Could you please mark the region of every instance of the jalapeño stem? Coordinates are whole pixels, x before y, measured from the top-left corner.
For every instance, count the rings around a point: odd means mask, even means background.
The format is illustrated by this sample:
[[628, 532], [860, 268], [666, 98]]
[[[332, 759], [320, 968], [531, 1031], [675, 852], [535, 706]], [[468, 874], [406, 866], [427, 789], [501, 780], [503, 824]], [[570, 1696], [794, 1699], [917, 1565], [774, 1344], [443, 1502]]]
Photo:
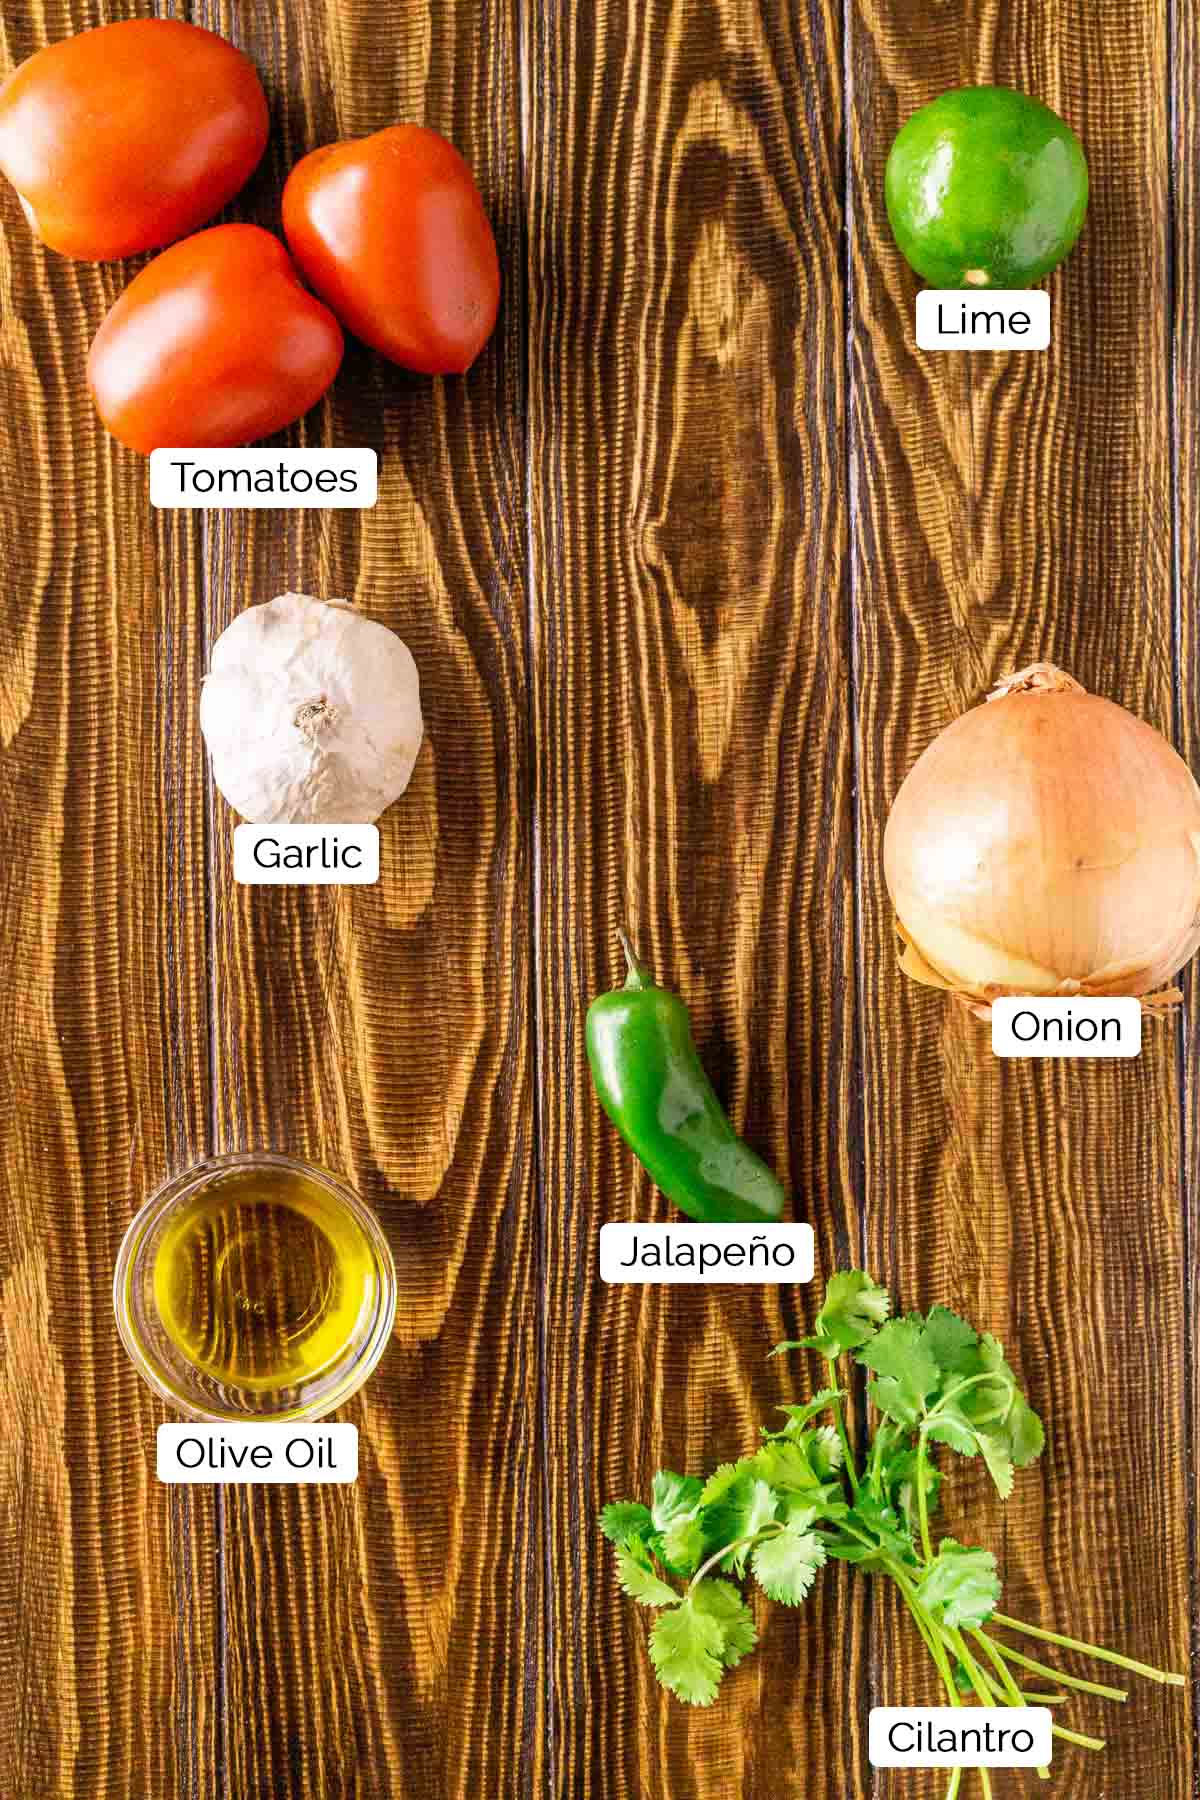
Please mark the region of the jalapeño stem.
[[624, 927], [618, 927], [617, 934], [627, 961], [628, 973], [624, 985], [627, 989], [640, 991], [653, 985], [649, 972], [639, 957]]

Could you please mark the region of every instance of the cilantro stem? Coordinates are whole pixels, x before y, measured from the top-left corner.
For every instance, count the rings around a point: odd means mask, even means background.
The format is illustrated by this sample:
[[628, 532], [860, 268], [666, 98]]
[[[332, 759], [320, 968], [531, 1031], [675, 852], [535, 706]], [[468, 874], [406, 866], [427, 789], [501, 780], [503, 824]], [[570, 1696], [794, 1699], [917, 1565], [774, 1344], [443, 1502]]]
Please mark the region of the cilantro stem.
[[884, 1556], [883, 1548], [879, 1541], [847, 1522], [843, 1522], [840, 1526], [842, 1534], [853, 1539], [876, 1555]]
[[880, 1424], [875, 1433], [869, 1472], [869, 1481], [872, 1494], [878, 1499], [882, 1499], [880, 1476], [885, 1449], [889, 1448], [886, 1424]]
[[849, 1439], [842, 1406], [839, 1398], [835, 1397], [831, 1404], [831, 1409], [842, 1444], [846, 1471], [853, 1492], [856, 1498], [859, 1491], [859, 1479], [854, 1458]]
[[949, 1786], [944, 1800], [957, 1800], [961, 1782], [962, 1770], [960, 1766], [953, 1769]]
[[925, 1562], [930, 1563], [934, 1558], [929, 1523], [927, 1489], [927, 1474], [928, 1468], [927, 1439], [923, 1429], [918, 1438], [915, 1466], [919, 1525]]
[[956, 1629], [947, 1629], [946, 1636], [957, 1655], [971, 1682], [977, 1696], [984, 1706], [990, 1705], [992, 1697], [985, 1686], [983, 1675], [967, 1647], [963, 1633]]
[[924, 1641], [941, 1679], [950, 1705], [961, 1708], [963, 1702], [956, 1685], [939, 1628], [920, 1605], [915, 1596], [901, 1587], [901, 1593]]
[[1128, 1692], [1084, 1679], [1053, 1668], [1029, 1658], [998, 1639], [992, 1639], [993, 1644], [1007, 1662], [1017, 1665], [1061, 1685], [1111, 1701], [1125, 1703], [1128, 1699]]
[[1161, 1684], [1183, 1687], [1187, 1680], [1183, 1675], [1159, 1669], [1127, 1657], [1117, 1652], [1085, 1643], [1052, 1631], [1030, 1625], [997, 1613], [992, 1616], [995, 1623], [1045, 1642], [1083, 1654], [1093, 1659], [1113, 1665]]
[[981, 1668], [966, 1646], [963, 1633], [946, 1629], [946, 1637], [963, 1666], [975, 1692], [985, 1706], [991, 1706], [991, 1694], [985, 1686]]
[[916, 1589], [894, 1557], [885, 1557], [882, 1565], [896, 1583], [924, 1639], [941, 1677], [951, 1705], [960, 1708], [963, 1704], [946, 1653], [946, 1639], [941, 1628], [921, 1603]]
[[[983, 1632], [974, 1628], [969, 1635], [981, 1646], [999, 1676], [1003, 1696], [1013, 1707], [1021, 1707], [1030, 1703], [1017, 1686], [1008, 1666]], [[1050, 1774], [1048, 1766], [1042, 1765], [1037, 1770], [1040, 1779], [1048, 1781]], [[996, 1692], [996, 1683], [984, 1672], [984, 1680]]]
[[949, 1404], [970, 1389], [989, 1382], [1003, 1384], [1008, 1396], [1007, 1405], [993, 1417], [1003, 1418], [1010, 1409], [1015, 1388], [995, 1371], [989, 1370], [956, 1383], [926, 1415], [917, 1435], [916, 1460], [916, 1483], [918, 1516], [924, 1561], [929, 1564], [934, 1558], [929, 1522], [927, 1489], [928, 1453], [928, 1441], [930, 1429]]
[[1064, 1727], [1052, 1725], [1052, 1734], [1062, 1740], [1093, 1751], [1103, 1751], [1106, 1747], [1106, 1741], [1097, 1739], [1074, 1731]]
[[949, 1403], [963, 1393], [972, 1388], [988, 1382], [999, 1383], [1005, 1387], [1010, 1396], [1009, 1403], [998, 1417], [1005, 1417], [1011, 1405], [1011, 1396], [1014, 1391], [1013, 1384], [1005, 1381], [1005, 1377], [992, 1369], [980, 1374], [964, 1379], [948, 1390], [931, 1410], [926, 1414], [922, 1432], [933, 1422]]
[[[995, 1681], [975, 1661], [960, 1630], [942, 1630], [919, 1602], [915, 1588], [896, 1560], [888, 1558], [884, 1565], [896, 1582], [937, 1667], [948, 1696], [954, 1706], [963, 1706], [946, 1653], [947, 1643], [955, 1651], [982, 1705], [989, 1706], [995, 1698], [1018, 1708], [1035, 1702], [1060, 1703], [1065, 1696], [1027, 1696], [1020, 1691], [1003, 1659], [1007, 1647], [993, 1643], [981, 1629], [972, 1629], [969, 1635], [979, 1643], [996, 1668], [1001, 1680]], [[1103, 1741], [1054, 1725], [1052, 1734], [1086, 1749], [1103, 1750]], [[978, 1767], [984, 1800], [991, 1800], [992, 1792], [989, 1771]], [[1055, 1673], [1020, 1657], [1034, 1669], [1054, 1677]], [[953, 1782], [945, 1800], [954, 1800], [959, 1788]], [[1049, 1780], [1050, 1770], [1044, 1766], [1036, 1771], [1041, 1779]], [[1100, 1690], [1116, 1698], [1118, 1690]], [[1072, 1684], [1072, 1677], [1062, 1676], [1064, 1683]], [[961, 1778], [961, 1769], [954, 1772]]]
[[[1014, 1705], [1018, 1704], [1022, 1707], [1042, 1705], [1051, 1706], [1068, 1703], [1068, 1696], [1064, 1694], [1029, 1692], [1017, 1689], [1018, 1700], [1007, 1702]], [[1006, 1691], [996, 1679], [983, 1670], [985, 1682], [997, 1698], [1006, 1700]]]
[[931, 1656], [936, 1661], [933, 1632], [937, 1629], [934, 1623], [905, 1591], [901, 1588], [901, 1594]]
[[1024, 1704], [1024, 1698], [1020, 1692], [1008, 1666], [1004, 1661], [999, 1652], [982, 1630], [974, 1628], [970, 1634], [983, 1650], [992, 1665], [1011, 1704], [1017, 1706]]
[[685, 1594], [685, 1599], [712, 1567], [724, 1561], [740, 1548], [756, 1543], [766, 1536], [776, 1534], [783, 1529], [782, 1524], [771, 1522], [759, 1530], [721, 1547], [702, 1564], [691, 1578]]

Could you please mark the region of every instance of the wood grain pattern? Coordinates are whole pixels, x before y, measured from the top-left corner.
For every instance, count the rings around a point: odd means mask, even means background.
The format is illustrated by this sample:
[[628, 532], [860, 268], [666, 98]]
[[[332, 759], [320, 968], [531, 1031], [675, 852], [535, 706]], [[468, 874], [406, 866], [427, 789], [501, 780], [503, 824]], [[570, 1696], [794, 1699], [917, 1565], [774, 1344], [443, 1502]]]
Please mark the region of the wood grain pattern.
[[[1027, 1], [609, 0], [596, 9], [537, 0], [13, 0], [0, 23], [5, 67], [84, 24], [157, 9], [221, 30], [254, 56], [272, 103], [269, 156], [230, 213], [276, 228], [282, 175], [312, 145], [413, 117], [447, 131], [476, 167], [501, 246], [505, 295], [498, 335], [466, 381], [424, 382], [352, 346], [334, 392], [285, 441], [373, 445], [381, 454], [380, 504], [372, 513], [152, 514], [143, 466], [99, 432], [81, 384], [85, 343], [128, 271], [68, 264], [35, 247], [11, 193], [0, 193], [0, 543], [10, 575], [0, 613], [0, 953], [0, 1438], [0, 1793], [110, 1800], [941, 1800], [941, 1778], [872, 1774], [864, 1750], [870, 1703], [937, 1697], [910, 1628], [858, 1575], [828, 1570], [803, 1611], [760, 1606], [761, 1645], [708, 1713], [666, 1699], [648, 1667], [645, 1617], [619, 1594], [594, 1519], [601, 1502], [742, 1450], [801, 1375], [764, 1354], [809, 1315], [790, 1289], [605, 1289], [594, 1274], [603, 1221], [670, 1216], [597, 1112], [582, 1059], [586, 1001], [618, 976], [615, 926], [627, 921], [661, 978], [686, 994], [706, 1061], [739, 1124], [788, 1177], [826, 1269], [866, 1259], [911, 1305], [952, 1302], [1003, 1336], [1046, 1417], [1052, 1446], [1004, 1510], [960, 1476], [950, 1519], [1000, 1551], [1010, 1608], [1183, 1668], [1195, 1629], [1198, 1028], [1161, 1031], [1136, 1064], [996, 1065], [980, 1028], [898, 975], [879, 853], [888, 804], [922, 746], [1005, 669], [1044, 654], [1163, 727], [1200, 763], [1198, 448], [1197, 23], [1175, 0], [1097, 0], [1078, 21]], [[108, 1295], [118, 1237], [145, 1191], [207, 1149], [286, 1149], [342, 1171], [381, 1213], [402, 1284], [396, 1340], [355, 1404], [363, 1471], [354, 1489], [160, 1489], [149, 1462], [159, 1416], [118, 1347]], [[237, 889], [231, 875], [232, 814], [207, 783], [195, 707], [211, 641], [241, 608], [289, 588], [349, 598], [404, 636], [419, 663], [429, 736], [408, 795], [382, 819], [384, 882], [372, 889]], [[1087, 233], [1052, 288], [1056, 347], [1043, 357], [925, 357], [912, 350], [913, 291], [882, 214], [882, 163], [900, 120], [943, 87], [993, 78], [1038, 92], [1081, 131], [1094, 177]], [[1066, 1750], [1051, 1791], [1068, 1800], [1191, 1800], [1200, 1768], [1183, 1697], [1139, 1686], [1126, 1710], [1071, 1709], [1110, 1737], [1102, 1762]], [[1033, 1792], [1026, 1776], [997, 1776], [996, 1800]]]
[[[405, 638], [420, 668], [428, 739], [406, 801], [381, 821], [386, 884], [362, 890], [238, 890], [231, 880], [233, 814], [217, 796], [211, 814], [217, 1135], [222, 1148], [271, 1143], [339, 1169], [380, 1213], [398, 1259], [401, 1287], [397, 1336], [368, 1393], [352, 1411], [362, 1428], [366, 1465], [356, 1489], [233, 1490], [226, 1500], [227, 1772], [235, 1794], [413, 1797], [538, 1794], [545, 1754], [535, 1209], [527, 1016], [529, 887], [520, 339], [523, 313], [518, 283], [496, 340], [465, 382], [422, 382], [354, 347], [333, 397], [293, 441], [373, 444], [381, 458], [381, 501], [370, 514], [226, 514], [210, 529], [209, 639], [247, 603], [290, 588], [348, 598]], [[438, 126], [476, 168], [509, 268], [518, 265], [516, 23], [504, 5], [431, 9], [362, 2], [338, 8], [335, 29], [319, 9], [220, 11], [204, 21], [240, 37], [278, 101], [271, 149], [247, 205], [259, 223], [276, 225], [278, 189], [291, 162], [317, 144], [410, 117]]]
[[[153, 1474], [153, 1430], [162, 1414], [136, 1376], [117, 1339], [110, 1298], [116, 1245], [146, 1190], [203, 1151], [207, 1097], [202, 761], [192, 725], [200, 670], [197, 534], [184, 517], [150, 513], [144, 475], [94, 428], [82, 380], [87, 341], [119, 288], [120, 270], [69, 264], [36, 248], [10, 189], [0, 199], [0, 459], [4, 488], [0, 540], [8, 580], [0, 628], [0, 808], [6, 841], [0, 910], [5, 976], [0, 988], [0, 1397], [0, 1531], [0, 1787], [14, 1796], [208, 1795], [214, 1789], [217, 1725], [211, 1694], [217, 1630], [212, 1493], [159, 1489]], [[4, 15], [5, 65], [107, 11], [51, 4]]]
[[581, 1025], [589, 996], [619, 979], [615, 929], [625, 918], [659, 978], [687, 994], [699, 1040], [736, 1117], [791, 1178], [801, 1210], [818, 1225], [823, 1262], [845, 1261], [856, 1234], [857, 1149], [850, 1115], [854, 1036], [846, 523], [842, 462], [843, 392], [838, 28], [835, 14], [729, 0], [667, 1], [597, 11], [536, 8], [531, 33], [530, 394], [540, 890], [542, 1162], [548, 1209], [546, 1350], [557, 1794], [643, 1800], [674, 1795], [761, 1800], [790, 1791], [845, 1795], [861, 1763], [861, 1686], [862, 1593], [832, 1576], [804, 1620], [764, 1608], [765, 1654], [746, 1663], [712, 1712], [684, 1710], [656, 1685], [646, 1654], [646, 1616], [621, 1596], [593, 1521], [604, 1500], [644, 1494], [659, 1465], [693, 1472], [747, 1449], [789, 1377], [765, 1355], [793, 1322], [792, 1298], [770, 1289], [604, 1288], [596, 1278], [596, 1233], [607, 1219], [671, 1216], [597, 1115], [585, 1069]]
[[[1008, 1343], [1048, 1424], [1049, 1452], [1002, 1510], [979, 1480], [956, 1483], [956, 1512], [974, 1541], [1000, 1544], [1010, 1611], [1170, 1667], [1187, 1662], [1189, 1590], [1181, 1362], [1185, 1337], [1179, 1112], [1173, 1031], [1156, 1032], [1136, 1064], [995, 1062], [983, 1027], [898, 975], [879, 855], [886, 810], [904, 774], [929, 738], [1008, 670], [1044, 657], [1171, 732], [1174, 670], [1167, 336], [1167, 151], [1158, 123], [1166, 86], [1166, 18], [1159, 6], [1107, 4], [1078, 32], [1038, 5], [977, 3], [954, 12], [862, 0], [851, 10], [853, 235], [853, 452], [857, 474], [854, 586], [859, 648], [864, 1040], [872, 1044], [865, 1089], [870, 1258], [899, 1284], [906, 1304], [955, 1303]], [[1076, 126], [1089, 156], [1094, 194], [1081, 246], [1049, 284], [1055, 315], [1054, 349], [1045, 356], [928, 356], [910, 348], [914, 280], [891, 243], [882, 206], [882, 170], [894, 131], [916, 105], [947, 86], [990, 80], [1036, 92]], [[1191, 1721], [1178, 1695], [1139, 1685], [1128, 1709], [1096, 1719], [1109, 1743], [1102, 1765], [1069, 1748], [1055, 1761], [1056, 1794], [1179, 1797], [1191, 1792]], [[924, 1650], [888, 1608], [875, 1658], [875, 1692], [890, 1703], [934, 1692]], [[933, 1800], [945, 1782], [908, 1774], [877, 1778], [877, 1794]], [[1027, 1776], [997, 1775], [997, 1797], [1028, 1792]]]
[[[1179, 680], [1177, 690], [1179, 748], [1195, 772], [1200, 765], [1200, 623], [1194, 598], [1200, 591], [1200, 511], [1196, 499], [1200, 472], [1200, 320], [1195, 283], [1200, 273], [1200, 189], [1197, 182], [1200, 123], [1196, 84], [1200, 67], [1200, 24], [1191, 8], [1178, 7], [1171, 16], [1168, 107], [1174, 146], [1169, 214], [1171, 359], [1169, 364], [1175, 513], [1174, 562]], [[1196, 1722], [1200, 1717], [1200, 1664], [1198, 1660], [1197, 1583], [1200, 1555], [1197, 1521], [1200, 1516], [1200, 1467], [1195, 1453], [1200, 1425], [1200, 1384], [1193, 1324], [1200, 1285], [1200, 1244], [1196, 1228], [1200, 1210], [1200, 1032], [1194, 965], [1184, 977], [1185, 1019], [1181, 1065], [1183, 1178], [1186, 1235], [1185, 1332], [1179, 1371], [1185, 1386], [1185, 1461], [1189, 1490], [1193, 1734], [1192, 1767], [1200, 1766]]]

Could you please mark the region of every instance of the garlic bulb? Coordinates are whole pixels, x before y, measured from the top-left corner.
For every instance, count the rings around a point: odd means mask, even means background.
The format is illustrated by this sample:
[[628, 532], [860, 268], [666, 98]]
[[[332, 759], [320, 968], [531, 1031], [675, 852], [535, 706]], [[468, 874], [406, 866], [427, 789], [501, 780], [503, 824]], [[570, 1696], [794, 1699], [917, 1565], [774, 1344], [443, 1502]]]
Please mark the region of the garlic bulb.
[[408, 784], [424, 734], [417, 671], [409, 649], [395, 633], [343, 603], [289, 593], [241, 613], [216, 641], [200, 701], [200, 727], [211, 755], [215, 783], [231, 806], [251, 823], [366, 823], [374, 821]]

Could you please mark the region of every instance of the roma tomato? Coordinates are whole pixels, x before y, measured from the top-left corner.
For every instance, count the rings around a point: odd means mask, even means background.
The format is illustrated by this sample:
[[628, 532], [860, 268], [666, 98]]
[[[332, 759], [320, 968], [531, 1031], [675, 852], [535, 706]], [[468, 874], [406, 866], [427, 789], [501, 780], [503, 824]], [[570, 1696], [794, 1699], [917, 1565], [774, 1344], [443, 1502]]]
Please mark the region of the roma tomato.
[[305, 276], [354, 334], [397, 363], [424, 373], [462, 373], [472, 364], [493, 330], [499, 302], [499, 266], [494, 237], [470, 168], [452, 145], [434, 131], [413, 125], [397, 125], [360, 140], [339, 143], [311, 152], [292, 169], [283, 194], [283, 224], [290, 248]]
[[0, 91], [0, 168], [15, 187], [34, 231], [50, 247], [76, 259], [116, 258], [171, 242], [208, 220], [239, 191], [262, 156], [268, 133], [267, 103], [256, 70], [248, 58], [218, 35], [175, 19], [137, 19], [91, 29], [43, 49], [19, 66]]
[[330, 311], [304, 288], [283, 245], [266, 231], [250, 224], [229, 224], [204, 231], [163, 252], [135, 277], [107, 314], [92, 343], [87, 364], [89, 388], [105, 426], [128, 447], [147, 453], [157, 447], [224, 447], [242, 445], [272, 433], [299, 417], [321, 397], [336, 375], [344, 351], [341, 329]]

